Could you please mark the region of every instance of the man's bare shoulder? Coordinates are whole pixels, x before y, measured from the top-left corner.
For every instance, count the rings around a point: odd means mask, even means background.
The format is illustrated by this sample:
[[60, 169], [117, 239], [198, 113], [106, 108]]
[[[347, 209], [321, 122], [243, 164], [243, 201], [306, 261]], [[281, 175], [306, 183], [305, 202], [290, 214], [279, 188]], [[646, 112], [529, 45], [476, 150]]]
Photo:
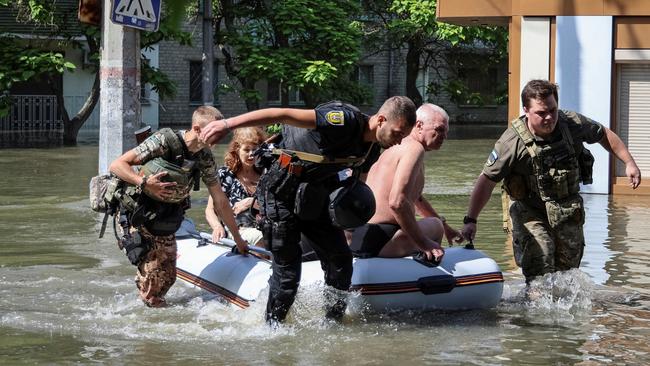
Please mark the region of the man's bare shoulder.
[[391, 157], [398, 157], [396, 158], [407, 156], [411, 157], [423, 155], [425, 151], [423, 147], [419, 142], [411, 140], [404, 139], [402, 143], [398, 145], [395, 145], [386, 150], [382, 154], [382, 156]]

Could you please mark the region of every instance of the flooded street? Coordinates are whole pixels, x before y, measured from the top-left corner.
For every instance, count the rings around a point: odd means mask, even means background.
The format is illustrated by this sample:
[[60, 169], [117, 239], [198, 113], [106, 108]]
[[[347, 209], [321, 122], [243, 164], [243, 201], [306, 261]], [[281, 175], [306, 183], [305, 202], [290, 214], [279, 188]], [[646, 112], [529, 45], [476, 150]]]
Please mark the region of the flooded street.
[[[135, 269], [117, 248], [110, 225], [104, 238], [98, 239], [101, 216], [91, 211], [88, 202], [88, 181], [97, 171], [97, 146], [83, 145], [74, 148], [0, 150], [0, 347], [0, 365], [27, 364], [222, 364], [285, 365], [376, 364], [507, 365], [596, 364], [641, 365], [650, 363], [650, 261], [646, 234], [650, 232], [650, 197], [584, 195], [588, 215], [585, 233], [587, 244], [581, 269], [550, 275], [532, 283], [544, 295], [532, 301], [523, 297], [524, 280], [513, 261], [511, 248], [501, 227], [501, 201], [498, 189], [480, 216], [476, 247], [495, 259], [505, 274], [503, 299], [496, 309], [485, 311], [369, 314], [355, 298], [342, 324], [323, 321], [320, 288], [302, 288], [286, 325], [272, 331], [263, 321], [266, 292], [250, 308], [243, 310], [226, 304], [211, 294], [177, 281], [166, 297], [171, 306], [164, 309], [147, 309], [138, 299], [133, 279]], [[466, 210], [468, 195], [495, 140], [447, 140], [441, 151], [428, 154], [426, 192], [433, 205], [453, 227], [459, 228]], [[202, 230], [208, 227], [202, 216], [208, 198], [204, 187], [193, 195], [192, 208], [188, 213]], [[216, 157], [221, 163], [223, 147], [218, 147]]]

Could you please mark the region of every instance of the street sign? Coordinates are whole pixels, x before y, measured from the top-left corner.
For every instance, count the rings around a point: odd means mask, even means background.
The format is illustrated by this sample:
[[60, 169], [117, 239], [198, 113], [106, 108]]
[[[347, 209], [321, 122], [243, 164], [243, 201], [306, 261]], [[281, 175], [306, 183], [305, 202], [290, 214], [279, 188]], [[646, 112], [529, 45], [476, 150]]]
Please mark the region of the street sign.
[[161, 0], [112, 0], [111, 13], [111, 21], [116, 24], [148, 31], [157, 31], [159, 26], [161, 5]]

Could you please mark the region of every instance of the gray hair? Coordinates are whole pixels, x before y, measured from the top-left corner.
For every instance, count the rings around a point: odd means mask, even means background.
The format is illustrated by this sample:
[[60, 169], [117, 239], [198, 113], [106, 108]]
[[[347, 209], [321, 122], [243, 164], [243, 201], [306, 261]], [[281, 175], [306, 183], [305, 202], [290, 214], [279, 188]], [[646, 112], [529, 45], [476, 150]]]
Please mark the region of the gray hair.
[[[442, 108], [434, 104], [428, 103], [423, 103], [417, 110], [417, 115], [418, 119], [425, 123], [429, 122], [431, 120], [429, 119], [422, 118], [426, 115], [424, 114], [429, 112], [434, 114], [436, 113], [440, 114], [447, 123], [449, 122], [449, 116], [447, 112]], [[429, 111], [425, 111], [426, 108]]]

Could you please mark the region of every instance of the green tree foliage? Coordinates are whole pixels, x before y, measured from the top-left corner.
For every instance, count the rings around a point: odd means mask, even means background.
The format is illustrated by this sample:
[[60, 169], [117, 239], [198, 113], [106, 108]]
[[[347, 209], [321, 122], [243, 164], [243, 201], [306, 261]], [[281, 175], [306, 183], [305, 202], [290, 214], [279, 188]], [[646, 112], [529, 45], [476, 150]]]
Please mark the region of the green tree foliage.
[[[359, 12], [358, 2], [345, 0], [244, 0], [240, 1], [222, 0], [216, 6], [215, 42], [219, 45], [225, 58], [225, 67], [229, 76], [239, 81], [240, 94], [245, 100], [249, 110], [258, 108], [261, 96], [255, 88], [256, 81], [265, 80], [275, 80], [281, 82], [281, 101], [284, 106], [288, 104], [289, 89], [301, 88], [306, 105], [312, 106], [333, 96], [352, 101], [361, 94], [349, 80], [349, 76], [359, 56], [361, 36], [359, 23], [353, 19]], [[348, 82], [347, 88], [340, 87]]]
[[475, 100], [481, 96], [469, 95], [467, 85], [455, 78], [458, 68], [463, 65], [453, 61], [459, 59], [458, 55], [473, 50], [480, 49], [481, 66], [486, 69], [507, 57], [507, 30], [499, 27], [463, 27], [436, 21], [436, 12], [437, 0], [381, 0], [373, 1], [365, 0], [362, 5], [369, 16], [365, 17], [363, 24], [364, 33], [369, 45], [376, 49], [406, 50], [405, 62], [406, 68], [406, 94], [419, 105], [424, 100], [416, 84], [419, 71], [425, 68], [433, 69], [441, 76], [443, 68], [450, 71], [451, 79], [443, 81], [443, 85], [433, 85], [436, 91], [443, 88], [451, 92], [452, 97], [460, 104], [466, 99]]
[[[16, 25], [32, 27], [39, 32], [40, 37], [20, 38], [13, 29], [0, 29], [0, 116], [7, 115], [11, 101], [10, 89], [13, 85], [20, 82], [27, 82], [35, 78], [44, 78], [48, 81], [53, 93], [57, 98], [57, 104], [64, 123], [64, 144], [76, 144], [77, 136], [79, 130], [91, 114], [99, 99], [99, 48], [101, 33], [98, 28], [79, 23], [76, 17], [77, 1], [37, 0], [0, 0], [0, 11], [14, 13]], [[54, 79], [65, 72], [75, 72], [76, 66], [64, 59], [63, 50], [83, 47], [89, 49], [89, 56], [95, 76], [94, 84], [84, 105], [71, 116], [65, 107], [62, 88]], [[170, 0], [164, 17], [157, 32], [141, 32], [141, 45], [144, 50], [162, 40], [176, 39], [180, 44], [190, 44], [190, 34], [180, 31], [180, 22], [184, 17], [185, 9], [190, 0]], [[142, 58], [142, 83], [150, 83], [161, 99], [174, 97], [176, 92], [175, 84], [164, 74], [157, 69], [150, 66], [148, 60]], [[83, 36], [85, 45], [79, 41], [79, 36]]]
[[9, 110], [11, 100], [9, 91], [14, 83], [29, 80], [36, 76], [44, 74], [62, 73], [65, 71], [71, 71], [75, 69], [75, 65], [66, 61], [60, 52], [50, 51], [45, 51], [33, 48], [26, 48], [18, 43], [13, 37], [1, 37], [0, 42], [0, 90], [2, 90], [2, 94], [0, 94], [0, 116], [6, 115]]

